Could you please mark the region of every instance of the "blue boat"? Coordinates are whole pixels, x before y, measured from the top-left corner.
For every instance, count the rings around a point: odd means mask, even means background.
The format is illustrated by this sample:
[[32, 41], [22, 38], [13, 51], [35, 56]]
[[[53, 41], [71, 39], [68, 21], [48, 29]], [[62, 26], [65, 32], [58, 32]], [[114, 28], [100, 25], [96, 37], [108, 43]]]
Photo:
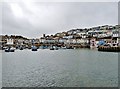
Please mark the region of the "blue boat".
[[98, 44], [98, 46], [104, 45], [105, 43], [105, 41], [104, 40], [100, 40]]
[[49, 47], [47, 46], [41, 46], [38, 48], [43, 49], [47, 49]]
[[32, 48], [32, 51], [37, 51], [37, 47], [35, 46], [30, 47]]
[[52, 46], [51, 45], [50, 50], [58, 50], [58, 47], [56, 46]]

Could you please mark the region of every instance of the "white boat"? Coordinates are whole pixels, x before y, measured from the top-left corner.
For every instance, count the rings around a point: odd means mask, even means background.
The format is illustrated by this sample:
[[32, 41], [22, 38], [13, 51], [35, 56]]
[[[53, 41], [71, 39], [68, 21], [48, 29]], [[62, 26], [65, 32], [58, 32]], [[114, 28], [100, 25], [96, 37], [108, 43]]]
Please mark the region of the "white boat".
[[51, 45], [50, 50], [58, 50], [58, 47], [56, 46], [52, 46]]
[[9, 48], [5, 49], [5, 52], [14, 52], [16, 50], [14, 48], [8, 47]]

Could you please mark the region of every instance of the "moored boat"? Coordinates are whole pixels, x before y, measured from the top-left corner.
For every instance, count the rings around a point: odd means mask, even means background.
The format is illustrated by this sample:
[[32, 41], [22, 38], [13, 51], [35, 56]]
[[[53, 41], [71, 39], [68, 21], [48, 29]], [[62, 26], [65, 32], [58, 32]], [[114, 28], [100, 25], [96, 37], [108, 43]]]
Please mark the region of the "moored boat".
[[21, 45], [19, 49], [22, 50], [23, 50], [23, 47]]
[[51, 46], [50, 50], [54, 50], [53, 46], [52, 48]]
[[58, 47], [53, 48], [56, 50], [58, 50]]
[[8, 47], [10, 48], [5, 49], [5, 52], [14, 52], [15, 50], [15, 49]]
[[30, 47], [32, 48], [32, 51], [37, 51], [37, 47], [35, 46]]

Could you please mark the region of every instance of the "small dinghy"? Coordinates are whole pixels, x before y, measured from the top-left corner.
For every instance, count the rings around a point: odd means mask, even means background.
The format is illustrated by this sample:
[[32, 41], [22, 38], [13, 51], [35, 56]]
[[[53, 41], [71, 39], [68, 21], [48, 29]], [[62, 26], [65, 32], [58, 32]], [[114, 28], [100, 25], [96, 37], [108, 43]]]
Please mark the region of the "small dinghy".
[[37, 51], [37, 47], [35, 46], [30, 47], [32, 48], [32, 51]]

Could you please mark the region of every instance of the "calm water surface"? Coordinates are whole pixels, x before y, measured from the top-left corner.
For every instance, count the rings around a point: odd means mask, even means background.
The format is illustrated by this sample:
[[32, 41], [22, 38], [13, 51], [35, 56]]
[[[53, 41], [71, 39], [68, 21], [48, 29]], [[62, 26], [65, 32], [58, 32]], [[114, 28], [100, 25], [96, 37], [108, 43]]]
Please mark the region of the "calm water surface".
[[0, 51], [0, 88], [2, 88], [2, 51]]
[[80, 49], [72, 50], [74, 49], [66, 50], [52, 50], [46, 49], [44, 50], [40, 49], [36, 52], [30, 51], [32, 50], [17, 50], [13, 53], [8, 53], [2, 52], [2, 75], [2, 86], [5, 87], [47, 87], [51, 86], [64, 87], [113, 87], [118, 85], [118, 53], [103, 52], [99, 52], [95, 50], [84, 49]]

